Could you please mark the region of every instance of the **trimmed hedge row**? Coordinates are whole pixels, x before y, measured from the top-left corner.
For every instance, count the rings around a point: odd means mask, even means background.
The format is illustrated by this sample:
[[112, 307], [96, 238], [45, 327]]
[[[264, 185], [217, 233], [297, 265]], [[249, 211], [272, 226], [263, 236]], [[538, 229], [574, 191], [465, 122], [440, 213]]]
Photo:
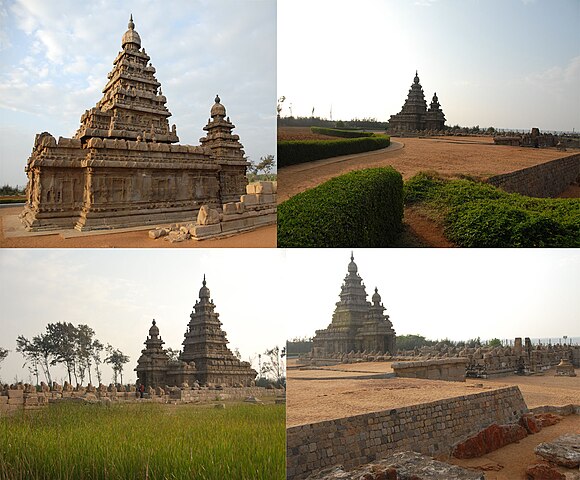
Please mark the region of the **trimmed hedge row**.
[[332, 179], [312, 189], [301, 193], [280, 204], [278, 208], [278, 247], [385, 247], [397, 240], [402, 229], [403, 205], [403, 183], [401, 174], [391, 167], [354, 171]]
[[371, 132], [366, 132], [358, 130], [346, 130], [317, 127], [311, 127], [311, 132], [314, 133], [331, 136], [346, 138], [352, 138], [373, 137], [375, 134]]
[[442, 213], [445, 225], [445, 234], [450, 240], [463, 247], [580, 247], [580, 199], [557, 199], [528, 197], [517, 194], [511, 194], [487, 184], [464, 180], [446, 181], [421, 173], [406, 181], [405, 190], [405, 203], [421, 202], [434, 211]]
[[281, 167], [344, 155], [376, 150], [388, 147], [390, 143], [390, 137], [385, 135], [371, 137], [339, 140], [301, 140], [281, 141], [277, 143], [278, 166]]

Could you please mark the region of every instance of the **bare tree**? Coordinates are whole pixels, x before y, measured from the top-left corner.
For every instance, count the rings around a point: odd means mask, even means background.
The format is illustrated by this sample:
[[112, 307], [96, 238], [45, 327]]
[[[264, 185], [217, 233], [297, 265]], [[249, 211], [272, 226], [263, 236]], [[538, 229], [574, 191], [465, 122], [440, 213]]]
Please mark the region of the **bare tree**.
[[261, 363], [261, 372], [263, 375], [271, 377], [277, 386], [281, 387], [285, 387], [285, 366], [284, 359], [286, 355], [285, 347], [281, 349], [277, 346], [264, 352], [265, 358]]

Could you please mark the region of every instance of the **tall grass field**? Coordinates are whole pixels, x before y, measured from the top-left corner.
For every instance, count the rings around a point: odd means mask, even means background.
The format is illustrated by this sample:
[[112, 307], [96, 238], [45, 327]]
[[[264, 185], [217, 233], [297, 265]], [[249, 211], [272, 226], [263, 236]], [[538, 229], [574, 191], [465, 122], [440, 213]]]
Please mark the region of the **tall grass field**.
[[107, 406], [74, 404], [56, 404], [39, 411], [23, 412], [13, 416], [0, 418], [0, 479], [79, 479], [285, 479], [285, 405], [229, 405], [224, 409], [216, 409], [212, 406], [137, 404]]

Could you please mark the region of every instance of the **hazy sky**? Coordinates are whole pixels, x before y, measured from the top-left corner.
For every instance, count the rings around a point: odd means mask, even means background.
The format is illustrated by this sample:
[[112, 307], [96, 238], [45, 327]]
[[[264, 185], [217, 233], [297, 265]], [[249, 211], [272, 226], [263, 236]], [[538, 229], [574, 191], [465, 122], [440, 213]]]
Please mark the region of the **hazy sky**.
[[276, 38], [276, 2], [269, 0], [245, 1], [241, 9], [238, 0], [176, 0], [169, 3], [131, 0], [120, 2], [105, 0], [82, 2], [75, 0], [0, 0], [0, 184], [26, 184], [24, 167], [32, 149], [35, 134], [46, 130], [56, 136], [72, 136], [78, 128], [81, 115], [100, 99], [115, 57], [121, 49], [121, 40], [131, 12], [144, 48], [150, 56], [171, 113], [170, 124], [176, 123], [180, 143], [198, 145], [216, 93], [220, 95], [248, 156], [253, 160], [275, 152]]
[[[6, 360], [0, 364], [0, 378], [12, 382], [15, 375], [28, 380], [28, 370], [22, 369], [23, 357], [15, 352], [17, 336], [21, 334], [29, 338], [44, 331], [48, 323], [61, 321], [90, 325], [103, 343], [110, 343], [131, 357], [125, 367], [124, 381], [134, 381], [136, 363], [148, 334], [152, 319], [156, 319], [165, 347], [180, 349], [191, 313], [201, 287], [204, 274], [232, 350], [238, 348], [244, 360], [255, 357], [267, 349], [284, 345], [286, 338], [285, 326], [278, 314], [280, 307], [277, 282], [282, 252], [274, 249], [111, 250], [24, 250], [2, 249], [0, 253], [0, 273], [2, 280], [0, 303], [2, 307], [0, 346], [11, 350]], [[107, 365], [103, 379], [108, 383], [112, 378], [112, 370]], [[60, 380], [66, 375], [62, 369], [55, 377]]]
[[[420, 334], [432, 339], [448, 338], [458, 340], [480, 337], [484, 339], [512, 339], [516, 337], [547, 338], [580, 336], [580, 250], [522, 249], [501, 250], [489, 249], [363, 249], [354, 251], [354, 258], [370, 298], [377, 287], [397, 334]], [[330, 324], [350, 258], [350, 250], [336, 249], [303, 250], [291, 248], [285, 252], [285, 266], [278, 282], [278, 290], [286, 294], [286, 300], [281, 300], [280, 321], [287, 326], [289, 338], [313, 335], [316, 329], [326, 328]]]
[[544, 130], [580, 130], [580, 2], [576, 0], [359, 0], [278, 0], [278, 96], [285, 96], [283, 115], [288, 115], [291, 104], [293, 116], [310, 116], [314, 106], [316, 116], [329, 117], [331, 105], [334, 119], [374, 117], [384, 122], [401, 110], [417, 68], [428, 104], [436, 91], [449, 125], [510, 127], [528, 130], [534, 126]]

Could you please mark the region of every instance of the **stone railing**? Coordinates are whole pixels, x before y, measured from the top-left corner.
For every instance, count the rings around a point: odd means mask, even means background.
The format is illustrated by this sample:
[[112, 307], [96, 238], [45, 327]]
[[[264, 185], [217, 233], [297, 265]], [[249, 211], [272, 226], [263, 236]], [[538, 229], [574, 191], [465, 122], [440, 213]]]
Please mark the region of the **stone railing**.
[[256, 397], [260, 399], [272, 399], [281, 397], [283, 391], [258, 387], [172, 387], [148, 389], [141, 399], [141, 393], [136, 391], [135, 386], [126, 387], [122, 386], [117, 387], [113, 385], [94, 387], [90, 386], [73, 388], [67, 384], [61, 386], [55, 383], [51, 389], [43, 383], [39, 390], [28, 384], [22, 384], [0, 387], [0, 415], [10, 414], [18, 411], [45, 407], [50, 403], [62, 401], [74, 401], [90, 403], [121, 403], [140, 402], [163, 403], [209, 403], [214, 401], [243, 400], [249, 397]]
[[374, 461], [397, 451], [412, 450], [426, 455], [435, 456], [449, 453], [455, 445], [494, 423], [501, 424], [516, 423], [528, 409], [518, 388], [510, 387], [427, 403], [287, 428], [287, 479], [301, 479], [320, 469], [341, 464], [347, 469]]

